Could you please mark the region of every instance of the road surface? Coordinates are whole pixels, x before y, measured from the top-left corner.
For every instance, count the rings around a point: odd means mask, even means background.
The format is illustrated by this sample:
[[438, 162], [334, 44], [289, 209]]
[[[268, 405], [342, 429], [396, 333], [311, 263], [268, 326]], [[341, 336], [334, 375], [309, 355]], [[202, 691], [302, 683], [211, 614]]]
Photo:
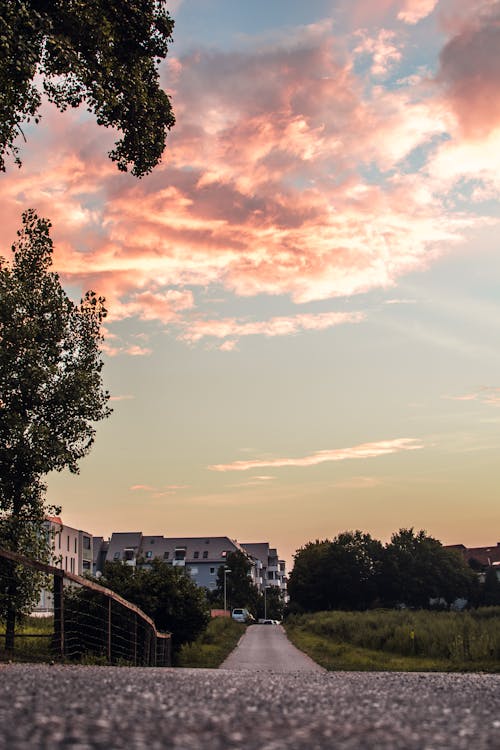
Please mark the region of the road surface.
[[247, 628], [245, 633], [238, 645], [221, 666], [221, 669], [284, 672], [304, 671], [309, 672], [323, 672], [322, 668], [306, 655], [291, 644], [287, 638], [284, 630], [281, 626], [273, 625], [252, 625]]
[[[500, 675], [369, 673], [329, 673], [322, 671], [263, 669], [261, 660], [257, 671], [245, 668], [210, 670], [115, 667], [19, 665], [0, 665], [0, 750], [241, 750], [473, 750], [500, 750]], [[260, 626], [265, 651], [274, 637], [266, 631], [272, 626]]]

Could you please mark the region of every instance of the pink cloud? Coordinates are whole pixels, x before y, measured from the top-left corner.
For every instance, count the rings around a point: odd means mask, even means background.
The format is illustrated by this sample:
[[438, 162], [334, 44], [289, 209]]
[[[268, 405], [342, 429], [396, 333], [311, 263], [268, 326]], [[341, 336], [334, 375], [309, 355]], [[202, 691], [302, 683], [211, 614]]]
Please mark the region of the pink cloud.
[[424, 447], [419, 440], [412, 438], [402, 438], [392, 440], [367, 443], [349, 448], [318, 451], [305, 457], [295, 458], [284, 458], [268, 459], [240, 460], [227, 464], [217, 464], [207, 467], [213, 471], [223, 472], [234, 471], [245, 471], [258, 468], [305, 467], [315, 466], [325, 462], [334, 462], [352, 459], [362, 459], [379, 457], [395, 453], [413, 450], [418, 450]]
[[[31, 205], [54, 221], [55, 267], [74, 292], [90, 287], [107, 296], [109, 323], [131, 317], [181, 330], [185, 341], [200, 341], [209, 335], [221, 341], [220, 348], [229, 352], [243, 335], [289, 335], [351, 321], [317, 316], [278, 316], [270, 321], [254, 323], [238, 319], [193, 319], [200, 290], [215, 286], [242, 297], [263, 294], [288, 297], [298, 304], [394, 287], [403, 274], [427, 268], [439, 249], [449, 250], [478, 219], [450, 209], [447, 198], [466, 166], [472, 172], [483, 162], [483, 189], [495, 197], [500, 189], [493, 140], [465, 154], [463, 141], [454, 132], [456, 112], [419, 78], [391, 90], [357, 75], [330, 23], [306, 28], [280, 44], [258, 44], [253, 51], [226, 54], [202, 50], [170, 61], [164, 70], [165, 79], [175, 88], [177, 123], [162, 165], [141, 182], [122, 174], [102, 155], [115, 136], [96, 127], [87, 116], [70, 111], [62, 115], [46, 106], [44, 125], [28, 140], [23, 169], [3, 175], [0, 214], [5, 237], [14, 239], [21, 211]], [[390, 31], [363, 35], [363, 43], [381, 72], [402, 53], [401, 40]], [[451, 129], [455, 139], [434, 149], [418, 175], [400, 167], [416, 149], [423, 149]], [[450, 93], [459, 77], [456, 55], [452, 46], [442, 59], [442, 84]], [[387, 1], [375, 5], [388, 13], [422, 14], [432, 3]], [[147, 346], [109, 339], [106, 352], [139, 356], [150, 353]], [[462, 42], [475, 67], [475, 44]], [[372, 169], [383, 175], [377, 184], [365, 174]]]
[[135, 397], [132, 395], [128, 394], [125, 394], [121, 395], [112, 395], [109, 400], [112, 402], [116, 402], [128, 400], [133, 400]]
[[357, 33], [361, 40], [354, 50], [354, 54], [368, 54], [372, 56], [372, 62], [371, 71], [374, 76], [382, 76], [386, 74], [392, 65], [400, 61], [402, 57], [400, 46], [397, 41], [396, 32], [382, 28], [378, 33], [376, 37], [371, 36], [364, 30]]
[[431, 14], [438, 4], [438, 0], [405, 0], [402, 5], [401, 9], [398, 13], [397, 18], [409, 24], [414, 24]]
[[463, 19], [460, 27], [442, 50], [440, 57], [440, 68], [437, 80], [441, 84], [466, 137], [473, 138], [481, 138], [500, 126], [500, 59], [498, 52], [500, 45], [500, 2], [485, 2], [476, 12]]
[[500, 406], [500, 387], [493, 387], [485, 386], [475, 392], [467, 394], [454, 396], [446, 396], [447, 399], [457, 401], [475, 401], [487, 405]]
[[306, 314], [276, 317], [266, 321], [246, 322], [232, 318], [205, 320], [199, 320], [189, 324], [179, 338], [194, 343], [205, 337], [226, 338], [232, 339], [225, 350], [231, 350], [235, 346], [234, 338], [252, 335], [262, 335], [269, 337], [292, 335], [307, 330], [323, 330], [335, 326], [348, 323], [357, 323], [364, 319], [363, 313], [349, 313], [328, 312], [330, 313]]

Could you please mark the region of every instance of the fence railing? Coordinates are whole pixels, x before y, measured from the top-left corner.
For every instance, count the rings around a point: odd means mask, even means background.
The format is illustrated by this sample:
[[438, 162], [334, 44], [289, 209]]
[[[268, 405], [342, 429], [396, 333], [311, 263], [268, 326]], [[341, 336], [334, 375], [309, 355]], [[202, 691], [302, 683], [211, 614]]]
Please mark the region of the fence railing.
[[[19, 570], [25, 569], [26, 575], [32, 569], [42, 572], [52, 581], [53, 609], [53, 618], [40, 618], [41, 626], [32, 632], [17, 628], [14, 643], [24, 643], [26, 638], [32, 647], [36, 639], [45, 645], [38, 648], [38, 653], [59, 660], [95, 660], [111, 664], [125, 664], [139, 666], [171, 666], [171, 634], [158, 632], [154, 622], [141, 609], [110, 590], [94, 582], [63, 570], [9, 551], [0, 549], [0, 566], [16, 566], [18, 576]], [[16, 646], [13, 653], [33, 653], [35, 649]], [[0, 652], [9, 655], [1, 643]]]

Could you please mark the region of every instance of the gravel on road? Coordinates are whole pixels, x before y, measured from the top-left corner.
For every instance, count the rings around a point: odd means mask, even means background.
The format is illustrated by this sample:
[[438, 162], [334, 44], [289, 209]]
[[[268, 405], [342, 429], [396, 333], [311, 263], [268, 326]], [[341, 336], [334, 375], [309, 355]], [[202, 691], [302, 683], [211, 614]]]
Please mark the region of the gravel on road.
[[4, 750], [70, 749], [77, 750], [244, 750], [472, 750], [498, 750], [500, 746], [500, 675], [466, 674], [289, 672], [116, 667], [25, 665], [0, 666], [0, 747]]

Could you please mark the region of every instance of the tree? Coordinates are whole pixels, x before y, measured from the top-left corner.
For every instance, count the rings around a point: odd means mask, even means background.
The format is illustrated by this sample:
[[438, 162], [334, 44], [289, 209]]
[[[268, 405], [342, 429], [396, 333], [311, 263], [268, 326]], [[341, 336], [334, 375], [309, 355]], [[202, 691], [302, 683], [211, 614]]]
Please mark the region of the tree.
[[231, 572], [226, 575], [226, 594], [227, 602], [233, 607], [237, 607], [248, 608], [251, 613], [255, 616], [258, 593], [257, 588], [252, 582], [250, 577], [251, 563], [249, 559], [241, 550], [236, 550], [227, 554], [225, 566], [220, 566], [217, 572], [217, 591], [219, 596], [219, 600], [223, 603], [224, 595], [224, 567], [228, 568]]
[[267, 586], [266, 589], [265, 594], [259, 594], [257, 605], [257, 609], [256, 616], [259, 618], [264, 618], [278, 620], [282, 620], [284, 609], [284, 597], [278, 586]]
[[403, 604], [413, 607], [429, 608], [431, 599], [442, 600], [449, 605], [456, 599], [460, 597], [468, 598], [470, 593], [474, 576], [458, 552], [444, 548], [440, 541], [431, 537], [423, 530], [416, 532], [412, 528], [400, 530], [391, 537], [391, 542], [386, 546], [382, 572], [381, 597], [387, 605]]
[[[0, 491], [1, 545], [15, 552], [33, 553], [35, 540], [43, 540], [43, 522], [48, 510], [44, 505], [44, 475], [67, 468], [74, 473], [78, 473], [78, 463], [89, 451], [94, 441], [95, 423], [111, 414], [107, 405], [109, 394], [102, 387], [101, 324], [106, 314], [104, 300], [88, 291], [78, 306], [69, 299], [61, 286], [58, 275], [51, 271], [52, 240], [49, 235], [50, 223], [30, 210], [23, 214], [23, 227], [13, 248], [14, 257], [10, 264], [0, 257]], [[0, 614], [7, 622], [6, 647], [12, 647], [15, 618], [13, 606], [21, 590], [20, 577], [13, 575], [6, 594], [6, 607]]]
[[210, 618], [208, 603], [203, 589], [198, 587], [184, 570], [159, 560], [155, 559], [146, 567], [136, 569], [120, 562], [106, 563], [103, 576], [100, 582], [140, 608], [153, 619], [158, 629], [171, 632], [174, 650], [178, 650], [183, 643], [192, 642], [205, 630]]
[[331, 541], [326, 540], [310, 543], [298, 551], [290, 578], [288, 589], [291, 601], [290, 609], [313, 611], [337, 609], [366, 609], [376, 601], [378, 593], [378, 579], [383, 549], [381, 543], [358, 530], [353, 532], [347, 531], [340, 534]]
[[41, 93], [34, 80], [40, 81], [47, 98], [62, 111], [85, 103], [88, 111], [94, 113], [98, 124], [115, 128], [124, 135], [109, 154], [122, 172], [132, 165], [132, 174], [140, 177], [149, 172], [159, 162], [165, 146], [166, 134], [175, 121], [168, 95], [159, 86], [158, 64], [166, 57], [174, 23], [165, 8], [165, 0], [0, 0], [0, 170], [5, 172], [5, 156], [10, 153], [20, 166], [19, 151], [15, 143], [19, 134], [23, 135], [22, 125], [33, 120], [38, 124]]

